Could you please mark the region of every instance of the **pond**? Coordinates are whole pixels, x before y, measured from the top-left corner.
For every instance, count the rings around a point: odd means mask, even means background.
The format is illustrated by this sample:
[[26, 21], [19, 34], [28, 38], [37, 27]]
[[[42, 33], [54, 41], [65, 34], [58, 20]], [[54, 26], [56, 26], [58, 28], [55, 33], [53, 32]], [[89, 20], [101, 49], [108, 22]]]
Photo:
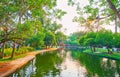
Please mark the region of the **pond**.
[[105, 58], [101, 58], [96, 56], [94, 56], [79, 52], [80, 51], [70, 51], [60, 50], [62, 51], [57, 51], [44, 53], [42, 54], [36, 55], [36, 57], [33, 61], [29, 62], [26, 66], [17, 71], [10, 76], [8, 77], [120, 77], [120, 61], [113, 60]]

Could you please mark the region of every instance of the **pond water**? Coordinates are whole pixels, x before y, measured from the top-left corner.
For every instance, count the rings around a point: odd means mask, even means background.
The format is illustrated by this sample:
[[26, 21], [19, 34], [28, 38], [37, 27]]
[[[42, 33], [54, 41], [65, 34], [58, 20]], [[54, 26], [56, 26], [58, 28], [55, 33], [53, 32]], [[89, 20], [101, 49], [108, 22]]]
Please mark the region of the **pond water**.
[[10, 77], [120, 77], [120, 61], [113, 60], [105, 58], [101, 58], [96, 56], [93, 56], [76, 51], [70, 51], [60, 50], [62, 51], [49, 52], [37, 55], [35, 59], [27, 64], [26, 66], [12, 74]]

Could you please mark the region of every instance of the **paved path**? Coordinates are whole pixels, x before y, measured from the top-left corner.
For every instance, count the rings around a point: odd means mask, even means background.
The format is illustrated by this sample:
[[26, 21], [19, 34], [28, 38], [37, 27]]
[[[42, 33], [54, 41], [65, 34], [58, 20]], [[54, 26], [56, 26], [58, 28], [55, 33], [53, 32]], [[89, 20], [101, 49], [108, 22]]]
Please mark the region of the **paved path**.
[[25, 57], [14, 60], [10, 61], [11, 62], [6, 62], [0, 63], [0, 77], [6, 77], [13, 73], [17, 70], [24, 66], [25, 65], [30, 61], [35, 58], [35, 55], [38, 54], [43, 53], [49, 51], [57, 50], [57, 48], [49, 48], [51, 49], [47, 49], [33, 52], [25, 53], [28, 55]]

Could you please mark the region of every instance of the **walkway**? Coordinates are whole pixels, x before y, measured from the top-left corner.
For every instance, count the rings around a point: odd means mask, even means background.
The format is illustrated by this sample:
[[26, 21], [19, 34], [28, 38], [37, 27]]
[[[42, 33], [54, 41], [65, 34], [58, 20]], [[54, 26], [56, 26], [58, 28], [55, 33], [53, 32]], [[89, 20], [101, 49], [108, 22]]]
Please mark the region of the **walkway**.
[[22, 58], [17, 59], [9, 62], [0, 63], [0, 77], [6, 77], [13, 73], [17, 70], [24, 66], [30, 61], [35, 58], [35, 55], [38, 54], [50, 51], [57, 50], [57, 48], [49, 48], [51, 49], [42, 50], [34, 52], [31, 52], [27, 53], [27, 56]]

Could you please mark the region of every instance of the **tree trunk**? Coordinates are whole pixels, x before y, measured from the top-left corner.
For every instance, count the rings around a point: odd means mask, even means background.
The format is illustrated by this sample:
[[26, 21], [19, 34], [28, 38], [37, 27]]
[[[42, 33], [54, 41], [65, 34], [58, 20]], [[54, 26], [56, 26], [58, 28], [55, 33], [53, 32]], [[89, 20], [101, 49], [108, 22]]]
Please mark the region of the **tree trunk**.
[[5, 43], [5, 41], [2, 46], [0, 58], [3, 58], [4, 57], [4, 53]]
[[117, 33], [117, 17], [115, 15], [115, 33]]
[[112, 50], [111, 52], [110, 50], [107, 46], [108, 54], [112, 54]]
[[96, 49], [94, 45], [93, 50], [93, 52], [96, 52]]
[[13, 48], [11, 56], [12, 59], [14, 57], [15, 47], [15, 43], [13, 43]]
[[109, 54], [110, 53], [110, 49], [108, 48], [107, 47], [108, 53]]
[[93, 52], [92, 46], [90, 46], [91, 51]]
[[113, 11], [115, 14], [119, 19], [120, 21], [120, 15], [115, 6], [111, 1], [112, 0], [106, 0], [108, 3], [110, 7]]
[[20, 45], [18, 44], [16, 52], [17, 51], [18, 51], [20, 47]]

